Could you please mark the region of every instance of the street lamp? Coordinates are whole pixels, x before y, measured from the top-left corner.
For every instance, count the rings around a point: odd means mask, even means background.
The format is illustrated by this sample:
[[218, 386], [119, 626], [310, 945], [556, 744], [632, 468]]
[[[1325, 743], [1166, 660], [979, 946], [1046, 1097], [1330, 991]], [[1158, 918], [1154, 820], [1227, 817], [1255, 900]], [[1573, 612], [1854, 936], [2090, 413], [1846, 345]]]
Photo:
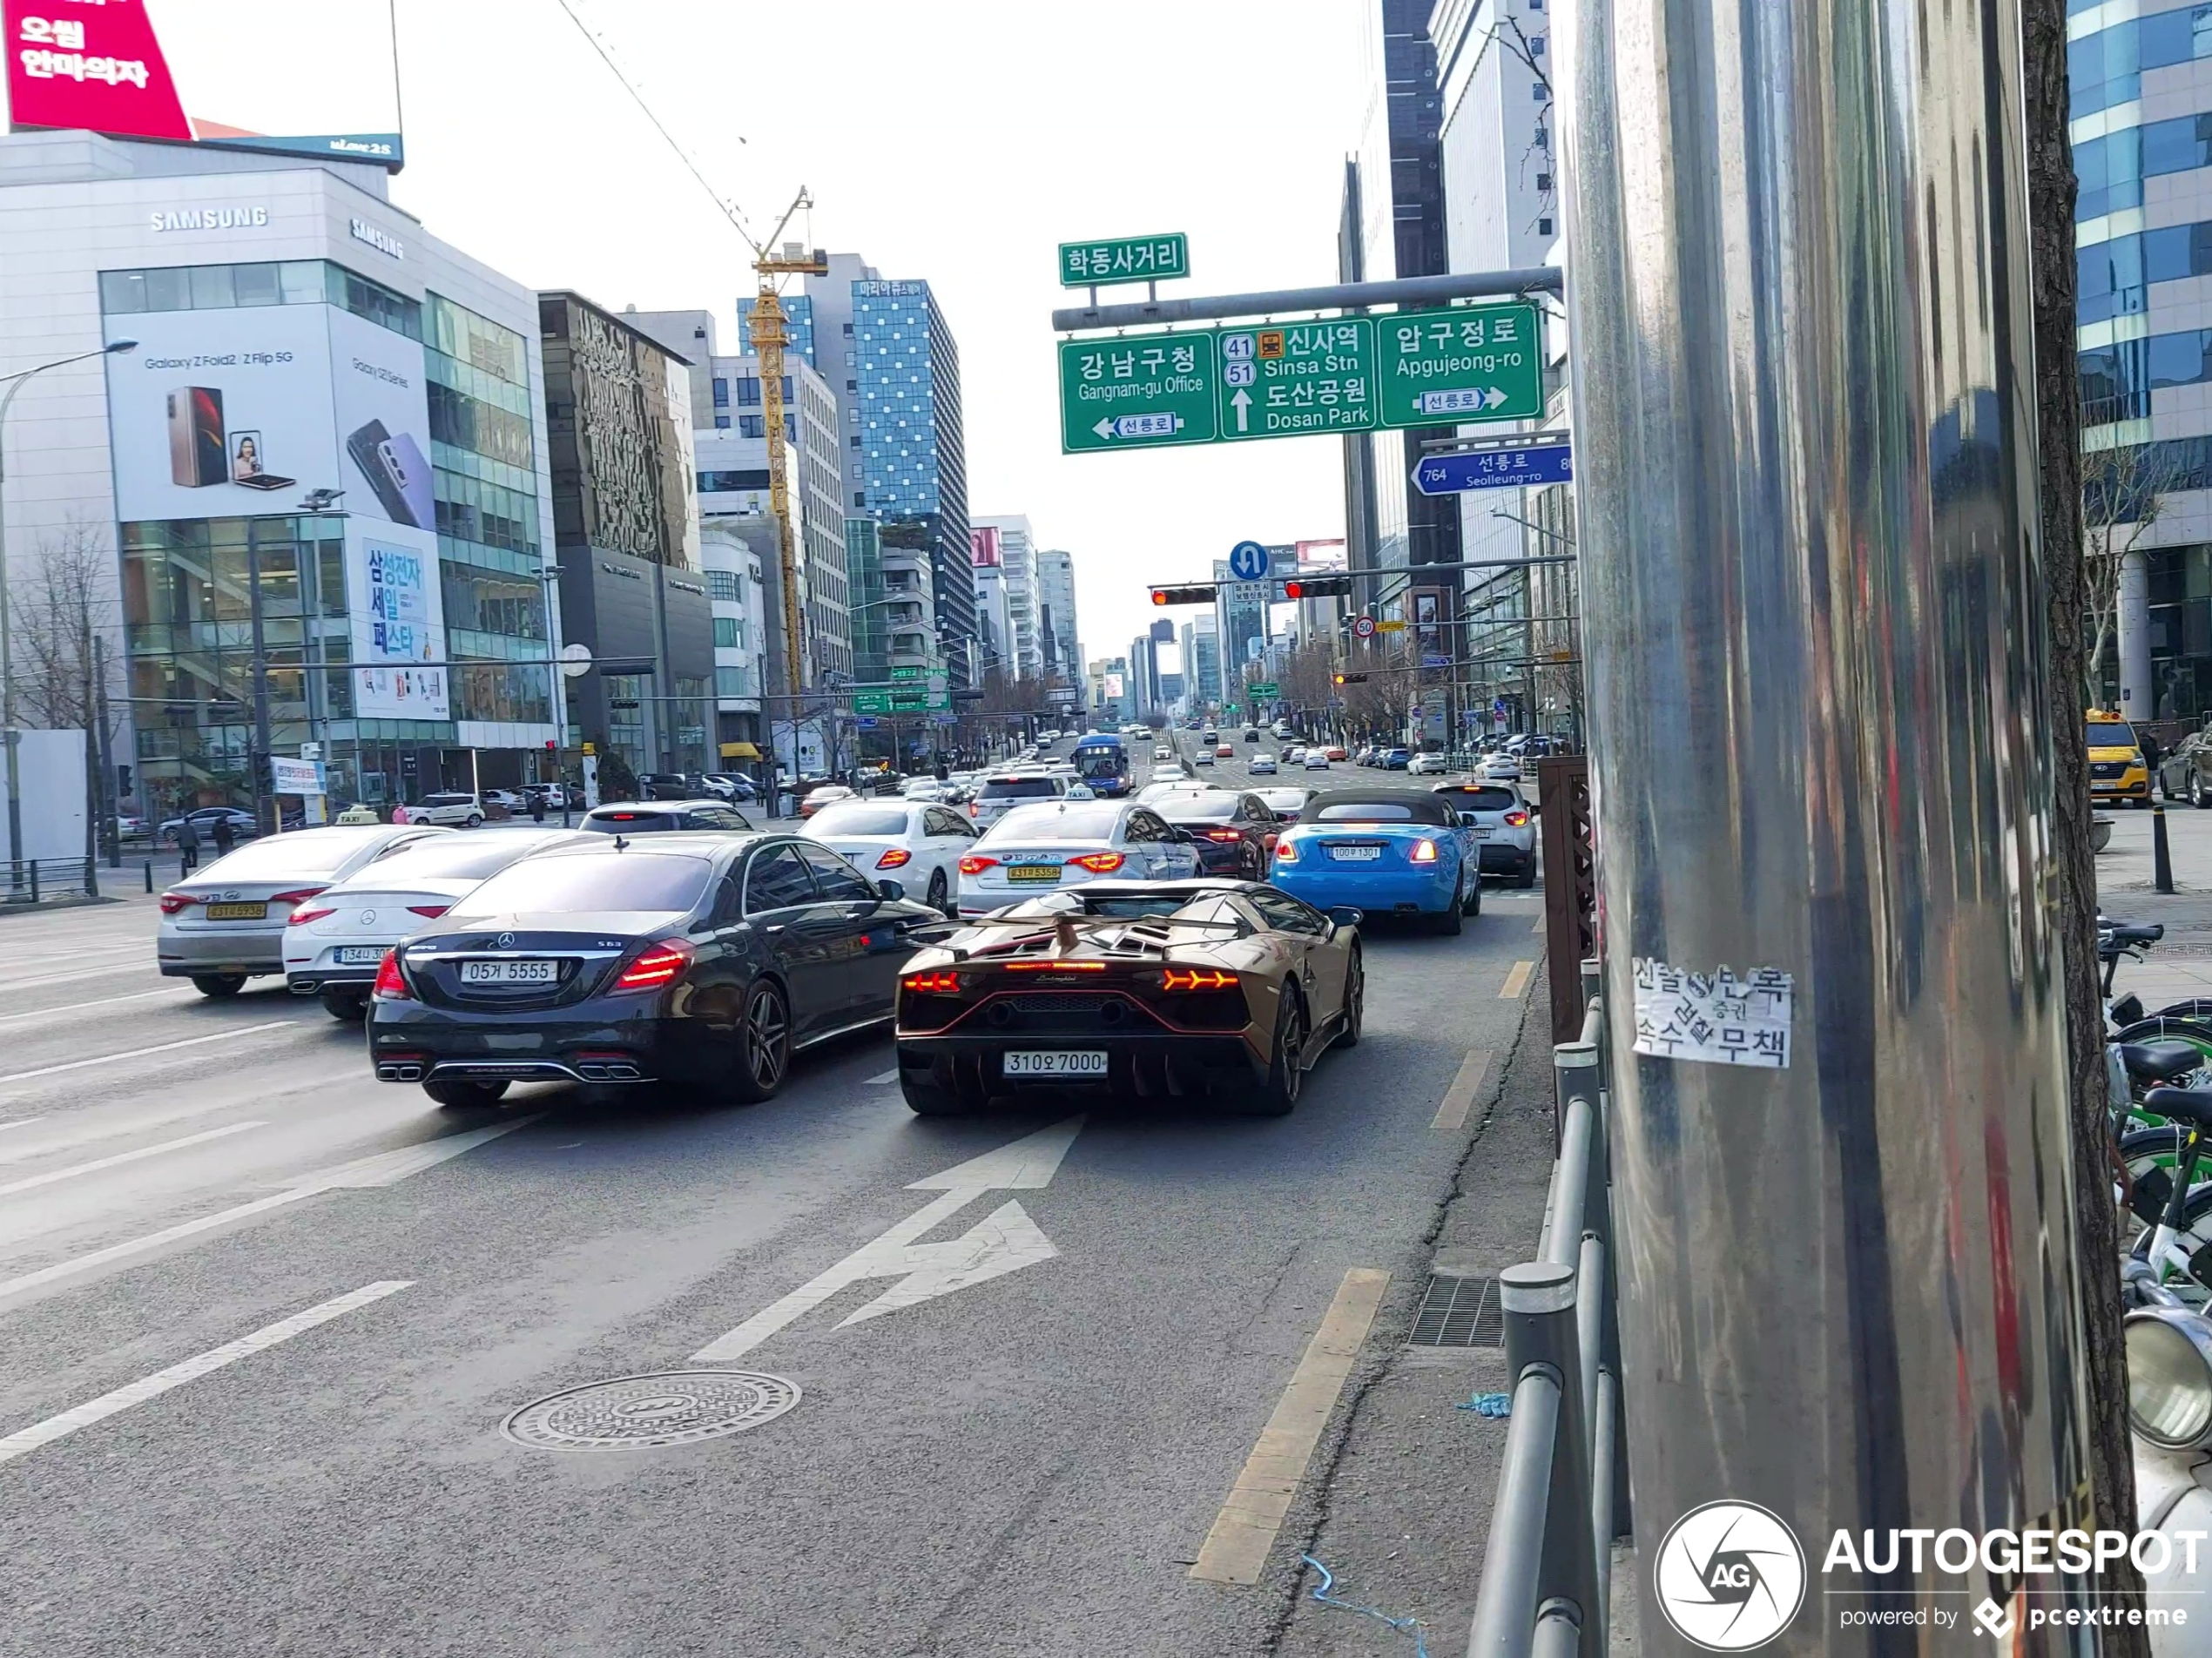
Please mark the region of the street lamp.
[[18, 867], [22, 862], [21, 815], [17, 736], [13, 708], [12, 661], [10, 652], [10, 603], [8, 596], [4, 499], [4, 419], [15, 398], [30, 378], [47, 370], [136, 348], [136, 340], [111, 340], [97, 350], [78, 353], [3, 378], [14, 381], [0, 401], [0, 735], [5, 755], [8, 840], [10, 863]]

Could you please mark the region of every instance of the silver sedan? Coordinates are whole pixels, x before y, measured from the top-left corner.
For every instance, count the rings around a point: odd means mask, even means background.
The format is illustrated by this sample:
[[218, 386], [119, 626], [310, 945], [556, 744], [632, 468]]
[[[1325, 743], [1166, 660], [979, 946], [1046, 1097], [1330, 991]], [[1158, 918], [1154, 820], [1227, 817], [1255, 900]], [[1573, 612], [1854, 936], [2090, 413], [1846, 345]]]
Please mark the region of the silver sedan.
[[158, 969], [165, 976], [188, 977], [203, 994], [212, 997], [234, 996], [249, 977], [282, 974], [285, 930], [294, 908], [398, 846], [431, 836], [453, 832], [433, 826], [374, 826], [317, 827], [257, 839], [194, 873], [161, 894], [157, 947]]

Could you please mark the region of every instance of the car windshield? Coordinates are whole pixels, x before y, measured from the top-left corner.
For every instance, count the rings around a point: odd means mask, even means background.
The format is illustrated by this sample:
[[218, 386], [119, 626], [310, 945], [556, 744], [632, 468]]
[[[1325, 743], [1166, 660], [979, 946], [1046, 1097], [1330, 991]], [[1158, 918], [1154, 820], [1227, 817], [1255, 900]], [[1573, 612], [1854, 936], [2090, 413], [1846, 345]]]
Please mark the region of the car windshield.
[[1170, 798], [1160, 803], [1157, 809], [1171, 821], [1180, 823], [1225, 823], [1233, 817], [1238, 805], [1238, 797], [1228, 794], [1199, 794]]
[[1079, 751], [1076, 758], [1076, 767], [1082, 775], [1091, 777], [1119, 775], [1124, 765], [1124, 753], [1118, 748], [1092, 748]]
[[484, 914], [505, 912], [579, 911], [682, 913], [697, 905], [713, 871], [711, 861], [697, 856], [610, 850], [602, 853], [523, 860], [491, 877], [455, 906], [449, 914]]
[[2093, 749], [2136, 747], [2137, 739], [2129, 723], [2123, 721], [2092, 721], [2087, 725], [2087, 745]]
[[333, 875], [347, 859], [365, 847], [361, 832], [350, 829], [299, 831], [255, 840], [200, 870], [196, 880], [248, 880], [309, 879]]
[[819, 835], [899, 838], [906, 835], [909, 815], [906, 809], [848, 803], [824, 809], [811, 820], [810, 832]]
[[415, 879], [484, 879], [531, 851], [558, 839], [559, 835], [485, 829], [472, 834], [442, 835], [409, 845], [377, 861], [354, 878], [356, 883], [382, 885]]
[[1110, 839], [1122, 810], [1118, 805], [1076, 804], [1020, 806], [1009, 811], [995, 824], [983, 839], [1000, 844], [1023, 839], [1103, 840]]
[[1060, 791], [1053, 780], [1045, 777], [995, 779], [984, 785], [978, 798], [984, 800], [1025, 799], [1056, 797]]

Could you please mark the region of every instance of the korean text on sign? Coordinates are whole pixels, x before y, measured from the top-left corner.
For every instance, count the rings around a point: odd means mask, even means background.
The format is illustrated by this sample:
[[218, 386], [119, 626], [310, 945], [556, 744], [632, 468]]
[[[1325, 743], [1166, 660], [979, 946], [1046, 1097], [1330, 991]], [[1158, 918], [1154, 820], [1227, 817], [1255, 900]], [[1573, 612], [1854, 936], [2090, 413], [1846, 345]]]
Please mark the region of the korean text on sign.
[[1655, 1057], [1783, 1069], [1789, 1066], [1794, 982], [1791, 975], [1772, 968], [1756, 968], [1741, 979], [1724, 965], [1710, 973], [1686, 970], [1652, 958], [1637, 957], [1634, 964], [1635, 1053]]

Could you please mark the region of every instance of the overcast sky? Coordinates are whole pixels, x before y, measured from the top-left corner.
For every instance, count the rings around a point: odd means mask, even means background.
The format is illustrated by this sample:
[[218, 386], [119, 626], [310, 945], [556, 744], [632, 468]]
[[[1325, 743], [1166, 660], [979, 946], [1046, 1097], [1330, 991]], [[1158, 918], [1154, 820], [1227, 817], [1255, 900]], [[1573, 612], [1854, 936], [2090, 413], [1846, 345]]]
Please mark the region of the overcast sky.
[[[971, 511], [1028, 514], [1042, 543], [1076, 554], [1082, 637], [1090, 657], [1120, 654], [1150, 618], [1147, 582], [1204, 576], [1237, 539], [1285, 542], [1342, 535], [1340, 439], [1316, 437], [1123, 455], [1061, 456], [1050, 309], [1068, 301], [1055, 282], [1055, 244], [1084, 236], [1188, 232], [1195, 276], [1170, 292], [1208, 293], [1332, 281], [1343, 158], [1356, 146], [1368, 96], [1359, 69], [1363, 0], [1211, 0], [1099, 4], [1067, 0], [574, 0], [718, 188], [763, 233], [803, 183], [818, 203], [799, 239], [865, 256], [888, 277], [930, 280], [961, 348]], [[392, 195], [436, 233], [526, 283], [573, 287], [614, 308], [711, 307], [725, 352], [736, 350], [735, 299], [752, 285], [745, 246], [553, 0], [397, 0], [408, 162]]]

